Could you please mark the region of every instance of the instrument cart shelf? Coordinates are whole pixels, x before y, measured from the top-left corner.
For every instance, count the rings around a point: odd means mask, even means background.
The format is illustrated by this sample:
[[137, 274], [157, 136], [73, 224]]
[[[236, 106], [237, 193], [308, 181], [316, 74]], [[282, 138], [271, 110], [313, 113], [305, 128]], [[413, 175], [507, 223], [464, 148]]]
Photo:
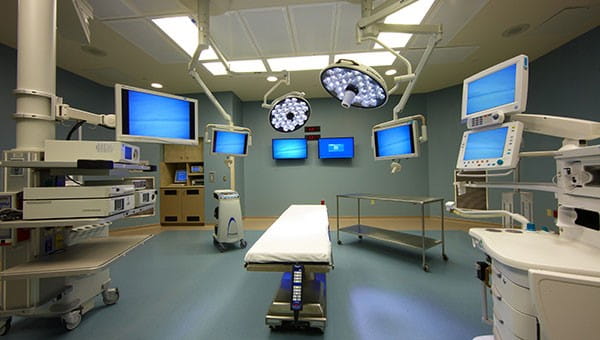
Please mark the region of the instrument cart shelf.
[[[426, 262], [426, 256], [425, 251], [430, 248], [441, 244], [442, 250], [442, 258], [447, 261], [448, 257], [445, 253], [444, 216], [444, 205], [443, 198], [431, 197], [424, 197], [408, 196], [377, 194], [355, 193], [349, 194], [340, 194], [336, 195], [337, 226], [337, 242], [340, 246], [342, 243], [339, 236], [341, 231], [356, 235], [361, 239], [364, 237], [375, 239], [422, 250], [422, 269], [429, 272], [429, 266]], [[394, 231], [372, 226], [361, 224], [360, 206], [361, 200], [375, 200], [417, 204], [421, 206], [421, 236], [402, 232]], [[440, 202], [441, 214], [440, 226], [441, 234], [441, 240], [430, 238], [425, 236], [425, 220], [424, 205], [439, 202]], [[358, 224], [340, 228], [339, 202], [340, 198], [349, 198], [357, 200], [357, 214]]]
[[0, 279], [5, 280], [39, 278], [62, 277], [69, 276], [86, 275], [91, 274], [106, 267], [117, 259], [125, 255], [131, 250], [150, 239], [154, 235], [136, 235], [134, 236], [117, 236], [97, 238], [86, 240], [78, 244], [65, 248], [64, 251], [37, 259], [37, 260], [25, 263], [12, 267], [0, 272]]

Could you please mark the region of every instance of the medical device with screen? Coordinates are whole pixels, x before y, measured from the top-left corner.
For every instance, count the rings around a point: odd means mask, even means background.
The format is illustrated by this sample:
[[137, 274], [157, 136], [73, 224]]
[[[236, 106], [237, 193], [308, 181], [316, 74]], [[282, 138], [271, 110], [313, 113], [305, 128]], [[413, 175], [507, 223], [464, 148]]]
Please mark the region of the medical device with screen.
[[523, 129], [523, 123], [516, 121], [503, 124], [496, 127], [485, 129], [465, 131], [463, 134], [456, 168], [467, 171], [496, 170], [515, 168], [519, 160], [519, 151]]
[[186, 170], [177, 170], [176, 169], [173, 183], [186, 183], [187, 181], [187, 174]]
[[388, 125], [382, 124], [373, 128], [372, 133], [372, 145], [374, 152], [375, 160], [398, 159], [418, 157], [419, 153], [419, 145], [416, 130], [416, 121], [410, 121], [412, 122], [395, 124], [392, 122]]
[[354, 137], [339, 137], [337, 138], [320, 138], [318, 141], [319, 159], [350, 159], [354, 157]]
[[247, 156], [248, 150], [248, 144], [249, 133], [246, 131], [230, 131], [222, 129], [213, 129], [211, 153], [214, 154], [225, 154], [233, 156]]
[[302, 138], [290, 138], [286, 139], [272, 139], [272, 155], [273, 159], [277, 160], [292, 159], [307, 159], [307, 143], [306, 139]]
[[118, 84], [115, 87], [116, 139], [120, 141], [194, 145], [198, 145], [198, 117], [197, 100]]
[[463, 93], [461, 115], [462, 120], [478, 118], [485, 119], [491, 116], [496, 116], [507, 114], [524, 112], [526, 108], [528, 79], [528, 57], [524, 55], [520, 55], [496, 65], [478, 73], [464, 80], [463, 85]]

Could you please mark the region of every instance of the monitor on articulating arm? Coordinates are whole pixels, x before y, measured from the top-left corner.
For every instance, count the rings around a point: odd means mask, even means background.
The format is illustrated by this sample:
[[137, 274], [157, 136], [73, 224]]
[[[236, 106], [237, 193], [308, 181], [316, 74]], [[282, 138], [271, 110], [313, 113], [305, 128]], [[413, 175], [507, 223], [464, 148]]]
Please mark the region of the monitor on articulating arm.
[[524, 112], [526, 108], [528, 79], [528, 57], [524, 55], [519, 55], [480, 72], [464, 80], [463, 85], [463, 93], [461, 115], [461, 120], [467, 120], [468, 128], [476, 128], [503, 123], [505, 115]]
[[406, 122], [398, 122], [392, 121], [377, 125], [372, 130], [372, 147], [374, 151], [375, 160], [402, 159], [419, 157], [419, 140], [417, 130], [417, 122], [413, 120]]

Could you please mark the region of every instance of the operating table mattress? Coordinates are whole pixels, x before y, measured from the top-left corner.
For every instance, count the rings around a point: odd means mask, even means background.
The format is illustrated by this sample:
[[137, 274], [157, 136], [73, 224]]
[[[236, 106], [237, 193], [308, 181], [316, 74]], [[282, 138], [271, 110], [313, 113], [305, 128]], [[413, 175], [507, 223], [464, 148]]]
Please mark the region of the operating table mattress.
[[329, 224], [326, 205], [291, 205], [264, 233], [245, 255], [245, 263], [315, 263], [332, 264], [331, 245], [329, 234]]

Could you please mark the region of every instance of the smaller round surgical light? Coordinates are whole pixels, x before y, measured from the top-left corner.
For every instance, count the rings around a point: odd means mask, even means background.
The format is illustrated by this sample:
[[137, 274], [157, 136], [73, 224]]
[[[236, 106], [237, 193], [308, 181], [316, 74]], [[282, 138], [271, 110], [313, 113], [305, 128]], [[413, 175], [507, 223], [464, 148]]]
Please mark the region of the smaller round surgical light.
[[160, 83], [154, 82], [150, 84], [151, 87], [159, 89], [163, 88], [163, 85]]
[[376, 108], [385, 104], [388, 98], [387, 94], [387, 90], [384, 79], [372, 68], [368, 66], [359, 64], [351, 60], [342, 59], [322, 70], [320, 75], [322, 87], [333, 97], [341, 101], [341, 105], [345, 108], [352, 106], [360, 108]]
[[303, 98], [299, 96], [285, 96], [276, 102], [272, 107], [269, 113], [269, 120], [271, 125], [275, 130], [286, 133], [295, 131], [304, 126], [310, 115], [310, 111], [311, 111], [309, 103]]
[[389, 69], [385, 71], [385, 75], [390, 76], [392, 76], [396, 74], [397, 72], [397, 70], [395, 69]]
[[269, 82], [274, 82], [278, 80], [279, 79], [275, 76], [269, 76], [265, 79]]

